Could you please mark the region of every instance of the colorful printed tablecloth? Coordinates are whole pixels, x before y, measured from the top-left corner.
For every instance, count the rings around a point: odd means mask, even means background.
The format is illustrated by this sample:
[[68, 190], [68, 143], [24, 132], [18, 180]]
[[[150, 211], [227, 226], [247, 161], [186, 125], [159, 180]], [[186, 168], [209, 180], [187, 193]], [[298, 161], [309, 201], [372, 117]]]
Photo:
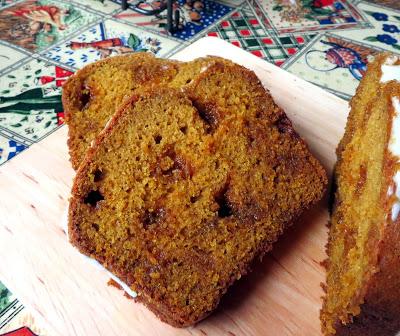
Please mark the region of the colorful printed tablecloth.
[[[400, 0], [246, 0], [177, 0], [174, 8], [180, 12], [180, 29], [171, 35], [165, 32], [166, 14], [162, 13], [156, 16], [145, 16], [132, 10], [133, 1], [125, 12], [120, 9], [120, 0], [0, 0], [0, 166], [59, 128], [63, 123], [63, 110], [61, 102], [61, 88], [64, 81], [78, 69], [91, 62], [114, 55], [146, 50], [162, 57], [168, 57], [202, 36], [217, 36], [264, 59], [345, 99], [351, 98], [365, 70], [368, 57], [384, 50], [400, 54]], [[37, 335], [48, 335], [45, 325], [38, 326], [27, 308], [0, 282], [0, 335], [18, 336]], [[149, 8], [156, 8], [161, 4], [159, 0], [143, 4]]]

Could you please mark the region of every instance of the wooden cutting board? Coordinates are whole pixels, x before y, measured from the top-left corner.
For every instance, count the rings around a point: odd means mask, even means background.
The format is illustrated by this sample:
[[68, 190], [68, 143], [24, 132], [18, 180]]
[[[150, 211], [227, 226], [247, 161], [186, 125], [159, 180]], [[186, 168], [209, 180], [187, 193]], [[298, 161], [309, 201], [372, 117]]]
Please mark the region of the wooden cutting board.
[[[142, 305], [124, 297], [122, 292], [107, 284], [108, 278], [106, 274], [89, 263], [69, 244], [62, 226], [62, 216], [65, 210], [74, 173], [70, 165], [66, 145], [67, 127], [63, 127], [44, 140], [19, 155], [0, 169], [0, 279], [9, 287], [49, 330], [49, 335], [119, 336], [128, 335], [278, 335], [320, 335], [318, 314], [320, 309], [322, 292], [320, 284], [324, 279], [324, 270], [319, 264], [325, 257], [324, 246], [327, 239], [326, 225], [328, 217], [325, 201], [306, 214], [276, 245], [272, 253], [256, 264], [252, 273], [236, 283], [230, 290], [215, 313], [195, 327], [184, 329], [175, 329], [161, 322]], [[302, 80], [236, 47], [216, 38], [207, 37], [197, 41], [174, 57], [180, 60], [187, 60], [206, 55], [216, 55], [228, 58], [253, 70], [271, 92], [277, 102], [289, 115], [298, 131], [307, 141], [312, 151], [321, 161], [330, 174], [335, 160], [334, 150], [343, 132], [348, 109], [346, 102], [309, 83]]]

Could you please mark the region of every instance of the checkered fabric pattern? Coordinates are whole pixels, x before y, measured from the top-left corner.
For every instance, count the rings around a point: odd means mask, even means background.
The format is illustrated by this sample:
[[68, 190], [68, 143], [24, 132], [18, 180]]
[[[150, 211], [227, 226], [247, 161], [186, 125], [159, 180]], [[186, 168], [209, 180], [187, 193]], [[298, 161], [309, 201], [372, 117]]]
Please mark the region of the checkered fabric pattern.
[[233, 44], [246, 50], [253, 54], [279, 66], [289, 57], [293, 55], [306, 43], [314, 36], [312, 35], [288, 34], [280, 37], [273, 32], [267, 32], [260, 23], [259, 19], [249, 10], [240, 10], [233, 13], [227, 20], [220, 22], [216, 29], [208, 32], [208, 36], [215, 36], [226, 40]]

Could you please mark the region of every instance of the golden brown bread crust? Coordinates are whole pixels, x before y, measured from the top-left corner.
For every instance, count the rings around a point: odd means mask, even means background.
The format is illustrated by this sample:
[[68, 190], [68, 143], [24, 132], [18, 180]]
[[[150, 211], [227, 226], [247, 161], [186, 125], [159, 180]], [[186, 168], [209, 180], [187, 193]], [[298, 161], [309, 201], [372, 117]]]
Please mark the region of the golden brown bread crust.
[[[252, 260], [270, 250], [280, 234], [306, 209], [322, 197], [327, 181], [323, 168], [309, 152], [304, 142], [297, 134], [285, 114], [274, 102], [253, 73], [237, 65], [229, 65], [221, 61], [209, 67], [183, 92], [164, 87], [153, 88], [133, 97], [123, 105], [96, 139], [78, 170], [73, 186], [69, 212], [69, 234], [71, 242], [83, 253], [96, 259], [139, 294], [139, 299], [164, 321], [178, 327], [191, 325], [205, 317], [216, 307], [221, 297], [232, 283], [246, 273]], [[88, 198], [93, 190], [99, 191], [98, 202], [92, 202]], [[160, 158], [158, 152], [173, 161], [172, 169]], [[122, 188], [129, 190], [124, 197], [113, 198]], [[140, 182], [148, 188], [141, 199]], [[131, 137], [128, 146], [120, 134]], [[141, 168], [143, 173], [129, 180]], [[124, 201], [135, 196], [131, 204]], [[161, 194], [152, 201], [152, 194]], [[117, 162], [111, 158], [122, 158]], [[129, 165], [124, 165], [125, 157]]]
[[[351, 108], [346, 127], [346, 131], [337, 149], [338, 160], [335, 169], [335, 180], [342, 176], [343, 166], [348, 165], [343, 155], [351, 142], [356, 130], [364, 129], [370, 116], [370, 110], [373, 105], [384, 102], [388, 105], [387, 128], [383, 130], [384, 137], [376, 140], [384, 142], [385, 148], [382, 165], [382, 175], [383, 185], [380, 198], [380, 207], [385, 210], [386, 218], [381, 218], [378, 228], [369, 233], [368, 243], [366, 252], [371, 256], [369, 267], [370, 271], [353, 300], [360, 303], [359, 308], [359, 313], [351, 317], [349, 322], [343, 324], [338, 318], [334, 323], [335, 334], [329, 330], [323, 319], [322, 328], [324, 335], [351, 336], [393, 336], [400, 331], [400, 218], [392, 222], [389, 218], [394, 199], [387, 196], [388, 187], [393, 185], [393, 176], [399, 168], [397, 160], [388, 150], [388, 146], [394, 112], [392, 106], [391, 97], [395, 96], [400, 97], [400, 84], [393, 82], [384, 85], [379, 83], [381, 75], [381, 66], [390, 55], [387, 53], [378, 55], [373, 63], [368, 65], [368, 72], [360, 84], [355, 95], [350, 103]], [[342, 205], [340, 190], [336, 194], [333, 216], [337, 216], [337, 212]], [[364, 117], [360, 118], [356, 116], [356, 108], [364, 111]], [[334, 243], [330, 235], [328, 247], [328, 256], [330, 253], [330, 245]], [[325, 298], [322, 314], [326, 311], [327, 298]], [[329, 258], [327, 262], [328, 272], [330, 269], [330, 262]], [[359, 218], [360, 222], [364, 218]]]

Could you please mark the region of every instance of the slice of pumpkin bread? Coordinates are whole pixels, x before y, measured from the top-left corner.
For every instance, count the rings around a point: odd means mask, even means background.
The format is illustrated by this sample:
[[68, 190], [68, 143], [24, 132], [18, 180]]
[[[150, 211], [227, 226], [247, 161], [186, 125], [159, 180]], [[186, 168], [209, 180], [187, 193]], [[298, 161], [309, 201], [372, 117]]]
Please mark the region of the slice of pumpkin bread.
[[400, 330], [400, 219], [399, 215], [400, 203], [399, 175], [400, 148], [400, 57], [381, 53], [370, 65], [350, 103], [351, 109], [347, 122], [346, 130], [337, 150], [338, 159], [334, 176], [337, 187], [330, 229], [328, 248], [326, 293], [321, 314], [322, 331], [324, 335], [350, 336], [395, 336]]
[[97, 260], [138, 293], [138, 298], [165, 322], [181, 327], [194, 324], [215, 309], [221, 297], [232, 283], [246, 273], [252, 260], [270, 250], [280, 234], [305, 210], [322, 197], [327, 183], [325, 171], [295, 131], [286, 115], [273, 101], [253, 72], [229, 62], [218, 61], [209, 66], [184, 90], [165, 87], [154, 87], [133, 97], [121, 107], [95, 141], [81, 165], [74, 181], [69, 211], [69, 234], [71, 242], [83, 253]]
[[69, 132], [68, 144], [73, 168], [77, 169], [92, 141], [104, 127], [122, 101], [141, 85], [157, 82], [167, 81], [174, 77], [177, 71], [178, 63], [173, 61], [157, 59], [149, 53], [136, 53], [127, 55], [108, 58], [88, 65], [69, 78], [63, 86], [62, 100], [65, 114], [65, 121], [68, 126]]
[[215, 57], [200, 58], [188, 63], [180, 63], [175, 61], [156, 58], [150, 53], [137, 53], [127, 55], [111, 57], [88, 65], [69, 78], [64, 85], [62, 98], [65, 114], [65, 121], [68, 126], [69, 132], [68, 144], [73, 168], [76, 170], [83, 159], [90, 144], [103, 128], [114, 113], [117, 107], [123, 102], [125, 98], [129, 97], [136, 91], [152, 85], [167, 84], [173, 87], [182, 87], [186, 85], [209, 64], [220, 59]]

